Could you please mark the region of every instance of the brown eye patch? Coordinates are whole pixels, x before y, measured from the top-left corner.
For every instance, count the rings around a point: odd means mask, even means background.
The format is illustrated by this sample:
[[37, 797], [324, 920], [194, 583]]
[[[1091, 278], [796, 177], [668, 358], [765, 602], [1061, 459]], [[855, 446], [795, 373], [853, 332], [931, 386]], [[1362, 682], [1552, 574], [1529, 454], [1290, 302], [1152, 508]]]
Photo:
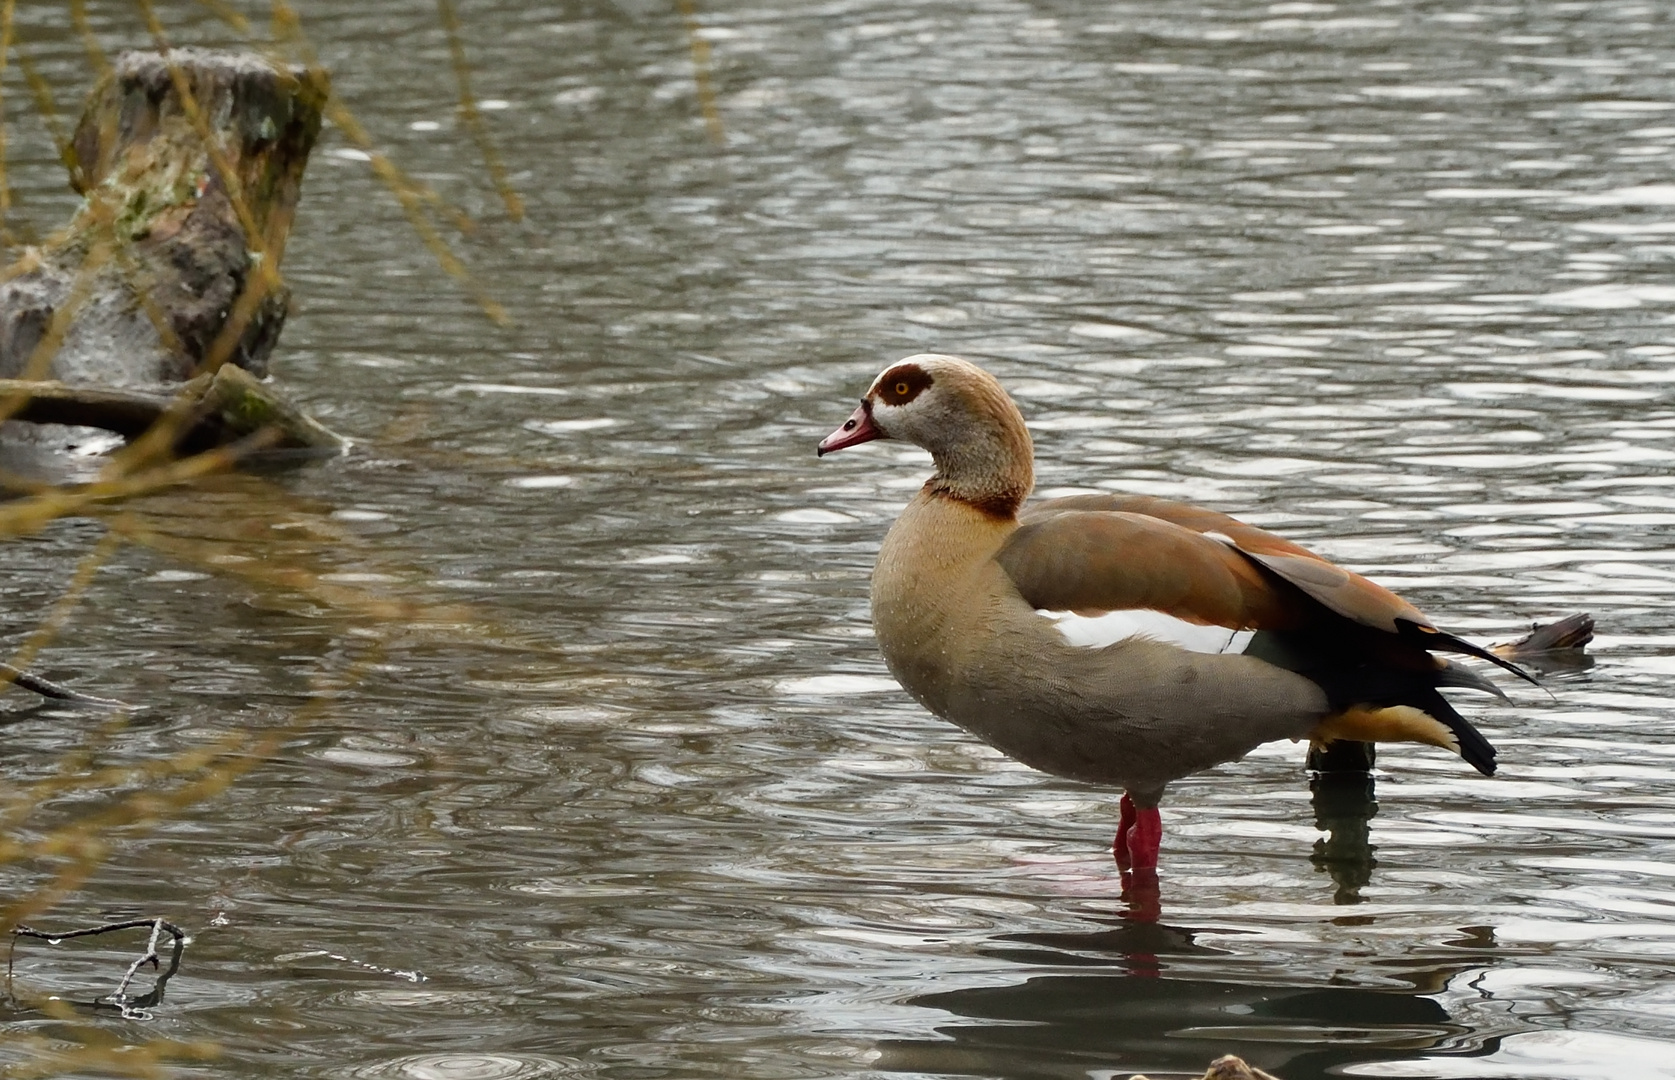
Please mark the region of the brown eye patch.
[[912, 401], [924, 390], [933, 384], [932, 376], [916, 364], [905, 364], [892, 368], [883, 374], [877, 382], [878, 396], [883, 403], [893, 406], [900, 406]]

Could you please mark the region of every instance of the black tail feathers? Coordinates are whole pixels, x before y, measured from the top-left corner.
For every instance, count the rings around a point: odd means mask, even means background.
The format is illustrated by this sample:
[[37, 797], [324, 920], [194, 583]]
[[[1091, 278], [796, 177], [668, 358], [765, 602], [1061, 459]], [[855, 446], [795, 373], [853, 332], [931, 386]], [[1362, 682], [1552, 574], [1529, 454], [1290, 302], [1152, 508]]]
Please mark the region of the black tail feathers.
[[1472, 656], [1487, 661], [1508, 671], [1533, 685], [1539, 685], [1538, 681], [1521, 667], [1485, 648], [1451, 634], [1403, 619], [1398, 618], [1395, 622], [1402, 637], [1426, 650], [1454, 652]]
[[1483, 775], [1490, 776], [1495, 775], [1497, 752], [1491, 743], [1440, 694], [1433, 689], [1423, 694], [1426, 700], [1419, 706], [1447, 727], [1457, 740], [1461, 757]]

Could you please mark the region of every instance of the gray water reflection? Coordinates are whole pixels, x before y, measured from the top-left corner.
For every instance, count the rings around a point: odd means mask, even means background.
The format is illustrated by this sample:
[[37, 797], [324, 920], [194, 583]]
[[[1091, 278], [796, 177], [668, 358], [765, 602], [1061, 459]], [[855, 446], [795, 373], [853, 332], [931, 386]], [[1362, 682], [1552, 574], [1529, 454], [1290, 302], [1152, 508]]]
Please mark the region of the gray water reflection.
[[[1675, 298], [1670, 282], [1675, 40], [1663, 9], [1626, 0], [1578, 6], [965, 2], [700, 5], [726, 144], [709, 142], [695, 103], [691, 43], [676, 11], [644, 3], [477, 4], [464, 12], [476, 86], [530, 216], [508, 222], [457, 124], [443, 38], [431, 12], [381, 0], [303, 10], [345, 99], [411, 171], [482, 220], [462, 253], [515, 322], [496, 330], [432, 263], [336, 132], [312, 167], [286, 269], [300, 301], [274, 369], [312, 411], [359, 443], [348, 459], [282, 475], [220, 479], [135, 504], [129, 524], [152, 538], [119, 549], [42, 663], [45, 674], [148, 707], [94, 752], [102, 765], [154, 762], [236, 730], [289, 731], [281, 750], [219, 798], [147, 832], [119, 835], [114, 856], [60, 914], [163, 913], [196, 935], [151, 1027], [110, 1030], [220, 1042], [225, 1074], [407, 1077], [598, 1076], [1081, 1075], [1188, 1069], [1231, 1047], [1285, 1076], [1670, 1076], [1675, 662], [1671, 657]], [[1313, 804], [1295, 747], [1278, 746], [1172, 791], [1157, 922], [1129, 918], [1108, 858], [1113, 799], [1019, 769], [927, 717], [891, 687], [865, 627], [865, 580], [882, 530], [922, 477], [924, 460], [886, 445], [817, 463], [810, 451], [886, 360], [929, 347], [984, 359], [1015, 389], [1037, 436], [1044, 493], [1106, 488], [1204, 501], [1290, 535], [1393, 585], [1457, 631], [1505, 640], [1536, 619], [1585, 608], [1599, 619], [1598, 664], [1473, 712], [1503, 751], [1504, 775], [1486, 782], [1424, 749], [1386, 752], [1375, 798]], [[62, 591], [103, 526], [72, 519], [8, 546], [5, 637], [15, 646]], [[8, 782], [48, 776], [89, 726], [86, 716], [14, 703], [6, 717]], [[46, 133], [14, 123], [7, 142], [18, 217], [44, 232], [70, 207]], [[64, 101], [85, 84], [83, 45], [54, 6], [21, 6], [18, 33]], [[29, 955], [19, 974], [37, 989], [78, 996], [132, 957], [104, 948]], [[159, 5], [179, 42], [228, 41], [203, 6]], [[126, 5], [89, 5], [104, 44], [144, 40]], [[297, 708], [345, 679], [320, 715], [289, 732]], [[5, 867], [7, 893], [41, 879]]]
[[1344, 1066], [1367, 1061], [1406, 1062], [1440, 1048], [1450, 1056], [1491, 1054], [1498, 1039], [1469, 1038], [1434, 996], [1462, 972], [1445, 968], [1411, 973], [1419, 984], [1412, 993], [1333, 987], [1271, 986], [1186, 979], [1160, 980], [1143, 976], [1048, 975], [1013, 987], [965, 989], [918, 999], [917, 1003], [970, 1019], [965, 1026], [938, 1029], [948, 1041], [886, 1044], [879, 1064], [886, 1069], [923, 1073], [1065, 1077], [1197, 1072], [1208, 1061], [1228, 1051], [1263, 1061], [1286, 1077], [1342, 1075]]

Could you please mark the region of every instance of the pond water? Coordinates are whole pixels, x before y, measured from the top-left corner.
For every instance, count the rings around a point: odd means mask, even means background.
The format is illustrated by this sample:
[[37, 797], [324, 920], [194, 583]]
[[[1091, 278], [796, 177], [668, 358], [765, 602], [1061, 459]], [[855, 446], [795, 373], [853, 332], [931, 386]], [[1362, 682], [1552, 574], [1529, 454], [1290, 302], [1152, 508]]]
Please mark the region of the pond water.
[[[39, 925], [162, 914], [194, 937], [151, 1020], [96, 1019], [119, 1044], [165, 1037], [221, 1047], [201, 1075], [424, 1078], [950, 1076], [1060, 1078], [1193, 1075], [1231, 1051], [1284, 1077], [1675, 1077], [1675, 399], [1675, 25], [1652, 3], [1129, 3], [696, 0], [697, 38], [664, 2], [471, 3], [462, 14], [475, 92], [528, 216], [510, 220], [457, 113], [446, 40], [433, 7], [361, 0], [301, 8], [344, 98], [397, 161], [479, 222], [452, 243], [512, 321], [498, 328], [434, 262], [348, 141], [328, 130], [311, 166], [285, 272], [299, 303], [272, 364], [282, 387], [356, 445], [343, 460], [200, 483], [10, 541], [0, 606], [15, 649], [94, 556], [98, 572], [34, 667], [79, 689], [143, 705], [126, 723], [6, 696], [7, 785], [49, 776], [92, 738], [94, 766], [137, 767], [252, 732], [262, 759], [219, 795], [107, 835], [110, 857]], [[1311, 794], [1300, 747], [1281, 744], [1170, 789], [1158, 912], [1132, 906], [1108, 857], [1116, 795], [1027, 772], [926, 714], [888, 679], [867, 628], [866, 582], [883, 530], [928, 471], [924, 456], [887, 443], [816, 461], [813, 450], [887, 361], [927, 349], [979, 358], [1015, 392], [1037, 437], [1042, 493], [1108, 489], [1197, 500], [1282, 532], [1396, 588], [1451, 630], [1494, 641], [1571, 610], [1597, 617], [1596, 661], [1467, 709], [1502, 751], [1495, 780], [1424, 747], [1385, 750], [1375, 786]], [[48, 231], [73, 205], [11, 66], [13, 219]], [[139, 940], [21, 947], [20, 985], [84, 1001], [111, 990]], [[23, 7], [17, 32], [64, 104], [80, 99], [88, 63], [57, 6]], [[78, 817], [143, 783], [125, 776], [102, 794], [64, 792], [32, 813], [26, 832]], [[158, 7], [178, 42], [233, 40], [198, 4]], [[105, 47], [145, 40], [130, 9], [91, 7]], [[39, 887], [53, 863], [0, 867], [5, 894]], [[8, 1015], [12, 1035], [68, 1032], [28, 1009]], [[701, 120], [701, 94], [713, 94], [721, 140]]]

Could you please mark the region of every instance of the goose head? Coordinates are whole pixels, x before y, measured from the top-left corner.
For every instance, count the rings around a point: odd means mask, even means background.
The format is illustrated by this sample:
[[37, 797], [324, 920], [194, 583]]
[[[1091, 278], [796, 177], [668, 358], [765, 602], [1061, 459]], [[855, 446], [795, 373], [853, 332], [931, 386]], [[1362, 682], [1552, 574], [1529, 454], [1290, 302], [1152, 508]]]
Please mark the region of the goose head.
[[1023, 418], [1012, 399], [992, 376], [963, 358], [936, 354], [916, 354], [890, 365], [873, 381], [851, 418], [817, 445], [819, 455], [878, 439], [897, 439], [918, 445], [931, 453], [937, 469], [929, 485], [933, 492], [966, 501], [991, 514], [1012, 516], [1033, 487], [1033, 447]]

